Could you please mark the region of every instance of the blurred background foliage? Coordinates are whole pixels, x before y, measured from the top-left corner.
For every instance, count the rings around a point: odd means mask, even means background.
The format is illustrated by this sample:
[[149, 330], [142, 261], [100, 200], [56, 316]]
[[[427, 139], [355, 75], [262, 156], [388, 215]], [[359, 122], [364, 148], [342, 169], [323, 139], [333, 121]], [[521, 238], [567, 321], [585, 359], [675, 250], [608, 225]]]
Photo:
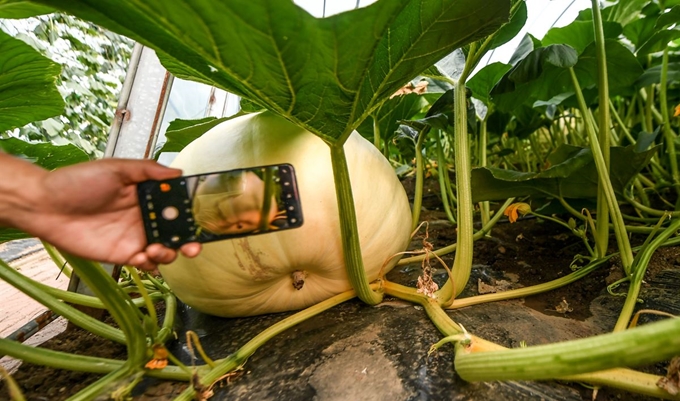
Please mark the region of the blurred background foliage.
[[0, 135], [5, 138], [10, 136], [29, 141], [51, 142], [56, 145], [73, 144], [84, 150], [92, 158], [102, 157], [106, 144], [108, 131], [114, 117], [119, 94], [122, 87], [134, 42], [129, 39], [101, 28], [93, 24], [65, 14], [55, 13], [21, 20], [0, 19], [0, 29], [16, 38], [25, 42], [50, 59], [62, 65], [62, 71], [57, 81], [57, 88], [67, 104], [62, 115], [26, 125]]

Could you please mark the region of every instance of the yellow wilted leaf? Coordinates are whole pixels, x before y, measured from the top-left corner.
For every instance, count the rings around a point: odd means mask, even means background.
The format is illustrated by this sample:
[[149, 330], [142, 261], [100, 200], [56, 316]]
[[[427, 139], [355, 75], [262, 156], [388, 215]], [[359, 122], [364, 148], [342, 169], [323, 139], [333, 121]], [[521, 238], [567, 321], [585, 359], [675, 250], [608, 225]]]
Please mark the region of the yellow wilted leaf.
[[427, 92], [428, 81], [421, 81], [416, 85], [410, 82], [405, 85], [392, 95], [390, 98], [391, 99], [395, 97], [413, 93], [421, 95]]

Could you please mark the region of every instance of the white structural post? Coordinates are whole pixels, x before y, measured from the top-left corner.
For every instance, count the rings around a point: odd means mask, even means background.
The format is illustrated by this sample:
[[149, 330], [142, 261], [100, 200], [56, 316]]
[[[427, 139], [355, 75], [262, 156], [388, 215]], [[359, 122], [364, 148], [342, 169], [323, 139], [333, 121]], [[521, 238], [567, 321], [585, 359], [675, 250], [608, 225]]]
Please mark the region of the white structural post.
[[[206, 117], [220, 117], [232, 115], [239, 111], [239, 97], [222, 90], [202, 84], [175, 79], [161, 64], [154, 51], [139, 44], [135, 44], [110, 133], [104, 157], [143, 159], [153, 158], [155, 151], [165, 140], [165, 130], [171, 120], [176, 118], [191, 119]], [[69, 291], [93, 295], [74, 273], [69, 284]], [[114, 277], [118, 277], [120, 266], [103, 265]], [[167, 164], [174, 158], [174, 154], [165, 154], [158, 161]], [[87, 310], [93, 317], [99, 313], [94, 310]]]
[[[115, 115], [115, 119], [109, 133], [109, 138], [105, 152], [104, 157], [113, 157], [137, 159], [151, 158], [159, 133], [160, 123], [163, 117], [173, 80], [173, 76], [165, 70], [159, 61], [154, 51], [139, 44], [135, 44]], [[69, 286], [70, 291], [86, 294], [93, 295], [90, 289], [73, 273]], [[105, 263], [103, 267], [116, 278], [119, 273], [119, 267]], [[87, 312], [93, 315], [97, 313], [93, 311]]]

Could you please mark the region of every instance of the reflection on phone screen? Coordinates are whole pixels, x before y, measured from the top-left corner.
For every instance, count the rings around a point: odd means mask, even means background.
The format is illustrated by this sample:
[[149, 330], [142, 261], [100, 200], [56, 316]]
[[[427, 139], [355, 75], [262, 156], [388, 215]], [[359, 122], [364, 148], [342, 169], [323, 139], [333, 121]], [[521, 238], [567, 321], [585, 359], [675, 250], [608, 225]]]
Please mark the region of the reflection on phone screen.
[[146, 181], [138, 185], [138, 196], [148, 242], [152, 243], [156, 242], [176, 248], [185, 243], [197, 241], [202, 243], [267, 233], [300, 227], [303, 223], [303, 219], [294, 168], [289, 164], [279, 164], [189, 176], [160, 181]]
[[282, 197], [281, 182], [278, 172], [279, 166], [270, 166], [255, 170], [251, 169], [191, 177], [187, 178], [187, 188], [189, 192], [189, 197], [192, 201], [191, 209], [197, 229], [196, 236], [200, 236], [258, 233], [276, 230], [285, 227], [288, 221], [287, 211]]

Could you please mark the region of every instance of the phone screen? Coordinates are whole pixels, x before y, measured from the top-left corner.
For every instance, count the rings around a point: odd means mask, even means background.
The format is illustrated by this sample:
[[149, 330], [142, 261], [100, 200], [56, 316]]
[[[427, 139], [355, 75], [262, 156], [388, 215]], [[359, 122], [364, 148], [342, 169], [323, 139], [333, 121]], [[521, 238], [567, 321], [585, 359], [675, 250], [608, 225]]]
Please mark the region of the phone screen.
[[267, 233], [300, 227], [303, 222], [294, 169], [290, 164], [280, 164], [181, 177], [176, 179], [160, 181], [147, 181], [138, 185], [138, 194], [147, 237], [149, 243], [161, 243], [174, 249], [187, 242], [207, 242]]

